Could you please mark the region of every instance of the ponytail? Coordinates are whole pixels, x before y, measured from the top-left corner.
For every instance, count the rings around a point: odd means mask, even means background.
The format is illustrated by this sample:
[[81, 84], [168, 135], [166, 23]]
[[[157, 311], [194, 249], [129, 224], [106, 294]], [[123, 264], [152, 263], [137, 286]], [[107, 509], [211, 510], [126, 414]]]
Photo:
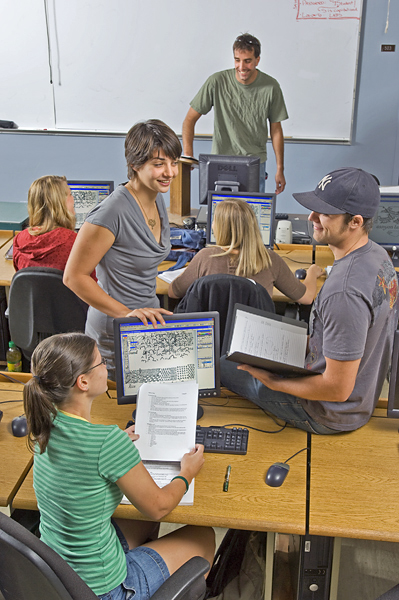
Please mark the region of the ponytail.
[[37, 443], [42, 454], [45, 450], [49, 440], [54, 419], [61, 404], [68, 399], [79, 375], [85, 373], [91, 366], [96, 345], [93, 339], [81, 333], [67, 333], [55, 335], [42, 341], [34, 350], [31, 361], [31, 367], [33, 376], [29, 382], [25, 385], [23, 394], [24, 400], [24, 408], [28, 425], [28, 445], [32, 453]]

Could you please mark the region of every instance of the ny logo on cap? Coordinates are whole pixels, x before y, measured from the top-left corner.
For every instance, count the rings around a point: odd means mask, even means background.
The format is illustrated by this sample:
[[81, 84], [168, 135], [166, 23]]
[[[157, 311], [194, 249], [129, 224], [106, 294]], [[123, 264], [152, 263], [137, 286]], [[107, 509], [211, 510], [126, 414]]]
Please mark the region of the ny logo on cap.
[[331, 183], [332, 179], [332, 176], [330, 175], [326, 175], [326, 176], [322, 178], [317, 187], [323, 191], [328, 183]]

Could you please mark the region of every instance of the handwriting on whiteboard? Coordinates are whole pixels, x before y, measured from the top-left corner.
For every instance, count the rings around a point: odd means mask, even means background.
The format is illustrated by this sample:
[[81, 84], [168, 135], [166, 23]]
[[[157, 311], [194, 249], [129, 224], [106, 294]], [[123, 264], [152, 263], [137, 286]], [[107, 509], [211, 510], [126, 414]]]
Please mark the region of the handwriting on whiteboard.
[[308, 19], [322, 20], [331, 19], [360, 19], [360, 0], [294, 0], [294, 7], [297, 11], [297, 20]]

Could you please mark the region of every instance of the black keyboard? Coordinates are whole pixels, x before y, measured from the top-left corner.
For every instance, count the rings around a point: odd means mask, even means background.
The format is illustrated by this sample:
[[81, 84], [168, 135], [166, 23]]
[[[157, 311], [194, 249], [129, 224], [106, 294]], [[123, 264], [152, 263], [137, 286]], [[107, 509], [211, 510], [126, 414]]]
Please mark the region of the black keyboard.
[[196, 430], [196, 443], [204, 444], [205, 452], [212, 453], [231, 454], [244, 455], [247, 453], [248, 439], [249, 434], [248, 429], [239, 427], [228, 428], [219, 426], [203, 427], [197, 425]]

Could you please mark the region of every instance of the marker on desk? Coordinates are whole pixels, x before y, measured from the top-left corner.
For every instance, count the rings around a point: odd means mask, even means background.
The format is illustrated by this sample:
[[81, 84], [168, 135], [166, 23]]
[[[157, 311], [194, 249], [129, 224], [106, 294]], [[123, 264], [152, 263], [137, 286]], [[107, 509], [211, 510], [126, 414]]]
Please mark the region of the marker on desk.
[[226, 492], [228, 491], [229, 485], [230, 476], [231, 470], [231, 466], [230, 464], [227, 468], [224, 481], [223, 487], [223, 491]]

